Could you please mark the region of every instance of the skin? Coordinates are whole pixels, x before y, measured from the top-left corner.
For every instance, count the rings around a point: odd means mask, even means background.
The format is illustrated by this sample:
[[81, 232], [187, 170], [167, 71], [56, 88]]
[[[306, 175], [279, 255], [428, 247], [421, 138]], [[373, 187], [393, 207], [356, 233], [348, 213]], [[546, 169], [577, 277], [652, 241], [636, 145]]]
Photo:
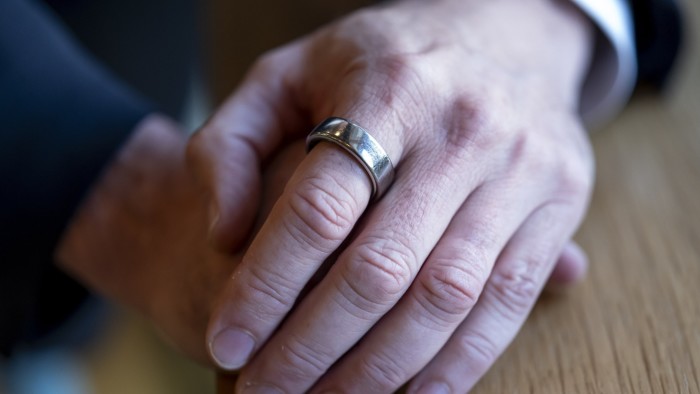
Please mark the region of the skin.
[[[187, 144], [175, 123], [158, 116], [144, 120], [76, 214], [56, 253], [64, 268], [96, 290], [147, 315], [170, 342], [197, 360], [228, 370], [240, 369], [236, 390], [294, 392], [312, 391], [389, 392], [410, 381], [409, 392], [466, 392], [479, 380], [517, 333], [548, 278], [559, 285], [574, 282], [585, 273], [586, 257], [570, 241], [585, 212], [593, 181], [593, 161], [588, 139], [577, 113], [579, 91], [589, 58], [592, 30], [584, 18], [567, 3], [541, 0], [437, 0], [432, 2], [405, 0], [357, 12], [315, 33], [267, 54], [254, 66], [243, 84]], [[369, 131], [387, 151], [397, 169], [397, 178], [383, 199], [369, 204], [370, 182], [355, 160], [333, 144], [321, 143], [305, 157], [298, 141], [316, 124], [330, 115], [352, 119]], [[308, 287], [327, 260], [329, 272]]]
[[[240, 87], [187, 146], [189, 163], [212, 196], [212, 239], [221, 251], [236, 247], [235, 229], [252, 218], [235, 207], [254, 201], [258, 180], [254, 176], [241, 181], [240, 172], [268, 159], [287, 139], [300, 137], [329, 115], [350, 118], [371, 132], [388, 153], [397, 170], [397, 178], [383, 199], [369, 205], [370, 182], [355, 160], [333, 144], [321, 143], [301, 162], [219, 297], [208, 327], [207, 341], [213, 361], [224, 370], [241, 369], [237, 391], [266, 392], [340, 391], [345, 392], [390, 392], [413, 378], [408, 392], [465, 392], [473, 386], [513, 339], [553, 270], [558, 256], [581, 260], [576, 247], [565, 247], [584, 216], [593, 183], [594, 166], [588, 139], [577, 112], [579, 92], [589, 59], [592, 33], [588, 22], [568, 2], [504, 0], [486, 2], [463, 0], [419, 1], [404, 0], [355, 13], [305, 38], [263, 56]], [[303, 298], [302, 291], [329, 257], [335, 261], [321, 281]], [[553, 271], [564, 282], [577, 275], [575, 265]]]
[[[185, 166], [185, 136], [177, 124], [161, 115], [154, 114], [142, 121], [86, 199], [69, 225], [56, 251], [56, 256], [61, 266], [95, 290], [149, 317], [167, 340], [191, 357], [205, 364], [210, 364], [203, 338], [215, 299], [234, 268], [239, 264], [245, 248], [241, 247], [229, 254], [214, 250], [208, 237], [207, 203], [211, 197], [198, 184], [192, 173]], [[263, 183], [257, 222], [254, 228], [240, 234], [239, 239], [248, 239], [266, 216], [296, 167], [304, 157], [303, 141], [297, 141], [288, 145], [271, 160], [260, 175]], [[564, 286], [582, 279], [587, 263], [585, 256], [580, 252], [569, 258], [562, 254], [557, 268], [566, 275], [551, 278], [552, 286]], [[241, 212], [251, 207], [241, 206]]]
[[[208, 236], [207, 205], [210, 197], [185, 166], [185, 137], [176, 123], [160, 115], [152, 115], [140, 123], [129, 140], [94, 187], [67, 229], [55, 254], [62, 267], [94, 290], [147, 316], [166, 340], [187, 355], [204, 364], [211, 365], [204, 342], [206, 326], [218, 294], [228, 280], [230, 272], [240, 263], [244, 250], [244, 245], [229, 253], [222, 253], [214, 249]], [[240, 240], [249, 238], [267, 214], [294, 170], [304, 157], [303, 141], [288, 145], [271, 160], [260, 175], [262, 184], [257, 225], [239, 236]], [[568, 274], [558, 278], [553, 275], [552, 284], [558, 288], [581, 279], [586, 265], [585, 255], [563, 253], [556, 269]], [[220, 375], [221, 387], [235, 385], [235, 375]], [[241, 213], [252, 207], [240, 206]]]
[[[136, 128], [131, 137], [93, 188], [66, 230], [56, 251], [56, 256], [62, 268], [99, 293], [134, 309], [149, 318], [166, 340], [192, 358], [204, 364], [210, 364], [204, 341], [206, 326], [217, 296], [233, 270], [240, 262], [246, 242], [255, 227], [241, 228], [237, 236], [241, 247], [224, 254], [214, 249], [208, 236], [208, 195], [185, 165], [186, 137], [177, 124], [163, 116], [155, 114], [143, 120]], [[275, 157], [261, 175], [261, 198], [257, 207], [262, 221], [280, 192], [294, 168], [304, 155], [302, 144], [296, 142]], [[240, 212], [250, 208], [241, 205]]]

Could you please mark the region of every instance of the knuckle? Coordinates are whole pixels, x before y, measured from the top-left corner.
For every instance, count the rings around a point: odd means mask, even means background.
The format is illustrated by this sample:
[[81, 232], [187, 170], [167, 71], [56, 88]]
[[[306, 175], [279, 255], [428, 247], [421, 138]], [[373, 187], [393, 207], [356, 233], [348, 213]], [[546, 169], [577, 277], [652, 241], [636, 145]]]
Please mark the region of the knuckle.
[[459, 346], [461, 351], [464, 355], [464, 359], [469, 360], [471, 368], [478, 373], [482, 373], [489, 369], [496, 360], [500, 353], [500, 349], [497, 343], [488, 334], [473, 330], [470, 330], [461, 337], [459, 341]]
[[422, 62], [418, 57], [407, 54], [392, 51], [373, 58], [366, 63], [370, 77], [368, 81], [368, 91], [371, 95], [372, 101], [381, 104], [380, 108], [393, 108], [404, 117], [406, 121], [416, 121], [427, 114], [421, 108], [426, 105], [423, 101], [419, 103], [418, 97], [431, 97], [430, 92], [434, 90], [430, 74], [426, 73]]
[[450, 113], [448, 117], [451, 124], [447, 124], [446, 157], [465, 159], [474, 149], [484, 152], [492, 150], [496, 144], [503, 140], [500, 128], [494, 126], [493, 115], [487, 98], [474, 95], [463, 94], [455, 98], [449, 109]]
[[388, 53], [378, 57], [373, 62], [373, 69], [386, 78], [386, 80], [395, 86], [413, 86], [421, 80], [419, 71], [416, 66], [416, 62], [408, 55], [401, 53]]
[[405, 292], [409, 285], [412, 277], [411, 267], [416, 258], [411, 250], [399, 242], [383, 239], [370, 239], [363, 245], [358, 246], [343, 275], [344, 281], [351, 292], [346, 298], [360, 309], [370, 312], [378, 312], [394, 302]]
[[558, 168], [558, 185], [559, 193], [565, 197], [576, 199], [582, 196], [587, 196], [593, 185], [593, 173], [592, 166], [583, 160], [578, 160], [574, 158], [567, 160], [563, 160]]
[[538, 282], [534, 277], [534, 272], [542, 271], [536, 267], [541, 263], [533, 261], [522, 261], [516, 263], [518, 267], [494, 271], [490, 282], [491, 292], [495, 300], [497, 305], [501, 307], [501, 311], [506, 318], [516, 321], [526, 315], [534, 303], [540, 292], [540, 286]]
[[413, 133], [414, 125], [426, 116], [425, 103], [419, 101], [418, 97], [431, 97], [429, 76], [421, 70], [419, 62], [407, 55], [398, 53], [387, 53], [368, 59], [357, 59], [347, 82], [353, 89], [357, 86], [362, 86], [361, 90], [353, 90], [354, 94], [361, 102], [356, 105], [369, 115], [378, 119], [385, 119], [391, 123], [403, 125], [399, 132], [406, 138]]
[[544, 139], [532, 133], [524, 132], [520, 132], [515, 138], [510, 153], [510, 163], [512, 163], [514, 169], [519, 170], [523, 173], [532, 174], [540, 174], [544, 173], [551, 174], [552, 170], [556, 168], [556, 152], [548, 147]]
[[249, 271], [250, 273], [249, 277], [246, 281], [246, 291], [241, 292], [239, 296], [241, 300], [244, 304], [252, 306], [258, 315], [275, 316], [280, 316], [286, 314], [293, 305], [296, 299], [298, 292], [288, 280], [281, 275], [276, 273], [268, 272], [263, 273], [254, 268]]
[[405, 291], [412, 277], [411, 267], [415, 265], [416, 258], [411, 248], [399, 241], [386, 239], [369, 239], [366, 244], [357, 247], [357, 260], [354, 277], [360, 280], [365, 279], [374, 284], [380, 293], [392, 297]]
[[281, 347], [281, 351], [282, 361], [280, 366], [285, 370], [285, 375], [291, 376], [296, 380], [314, 380], [323, 374], [327, 370], [333, 359], [329, 352], [321, 350], [323, 348], [318, 344], [310, 344], [301, 338], [292, 338], [287, 344]]
[[552, 185], [547, 191], [556, 194], [559, 199], [578, 201], [583, 197], [587, 196], [592, 188], [594, 179], [594, 164], [591, 151], [585, 140], [580, 143], [571, 140], [557, 141], [544, 137], [548, 133], [534, 133], [522, 130], [513, 137], [513, 142], [510, 149], [508, 163], [512, 177], [540, 182], [546, 179], [548, 185]]
[[375, 352], [368, 356], [366, 360], [361, 365], [361, 371], [372, 383], [376, 391], [390, 391], [400, 386], [408, 380], [407, 372], [402, 369], [393, 358], [381, 352]]
[[459, 262], [460, 258], [451, 261], [442, 263], [435, 262], [425, 273], [419, 276], [417, 294], [419, 302], [427, 312], [430, 319], [435, 323], [449, 327], [460, 322], [468, 312], [477, 302], [486, 278], [483, 267], [483, 262], [465, 261]]
[[524, 182], [530, 185], [536, 184], [544, 194], [555, 194], [559, 197], [566, 195], [564, 188], [575, 185], [563, 185], [573, 179], [568, 179], [568, 170], [573, 170], [575, 158], [567, 157], [566, 149], [562, 148], [553, 149], [552, 142], [534, 133], [522, 131], [516, 136], [510, 149], [507, 165], [507, 172], [512, 181]]
[[263, 53], [256, 59], [251, 68], [251, 74], [256, 75], [266, 75], [272, 72], [280, 67], [280, 63], [281, 49], [273, 49], [267, 51]]
[[290, 208], [295, 217], [297, 223], [303, 224], [299, 228], [308, 243], [317, 244], [319, 239], [325, 244], [329, 243], [334, 247], [336, 243], [343, 240], [353, 227], [355, 218], [359, 216], [359, 205], [347, 190], [338, 182], [331, 177], [316, 177], [306, 178], [300, 185], [292, 190], [289, 202]]
[[224, 168], [234, 163], [255, 163], [259, 161], [259, 153], [254, 142], [230, 129], [217, 120], [212, 118], [191, 136], [186, 146], [185, 153], [186, 163], [194, 169], [196, 173], [215, 170], [219, 167]]

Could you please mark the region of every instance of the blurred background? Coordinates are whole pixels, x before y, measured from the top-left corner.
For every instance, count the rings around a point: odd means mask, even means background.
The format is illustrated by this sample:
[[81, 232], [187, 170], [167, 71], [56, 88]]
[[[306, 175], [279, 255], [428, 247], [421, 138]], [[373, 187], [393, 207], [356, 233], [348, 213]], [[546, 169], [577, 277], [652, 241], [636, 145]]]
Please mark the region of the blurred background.
[[[86, 334], [78, 347], [50, 347], [42, 351], [29, 351], [0, 364], [0, 393], [15, 394], [70, 393], [74, 394], [91, 393], [105, 394], [120, 393], [143, 394], [214, 393], [215, 387], [213, 373], [187, 360], [164, 344], [146, 322], [132, 313], [115, 306], [101, 306], [96, 308], [100, 323]], [[201, 73], [193, 76], [187, 87], [189, 91], [181, 119], [192, 131], [204, 121], [214, 106], [234, 90], [248, 66], [263, 52], [282, 44], [371, 1], [351, 0], [263, 0], [251, 2], [237, 2], [222, 0], [203, 1], [201, 38], [204, 48], [198, 63]], [[688, 35], [680, 63], [665, 95], [654, 97], [643, 91], [625, 110], [625, 118], [634, 117], [636, 112], [644, 111], [651, 101], [673, 113], [700, 136], [700, 29], [700, 1], [690, 0], [685, 2]], [[610, 132], [621, 126], [617, 120], [598, 133]]]

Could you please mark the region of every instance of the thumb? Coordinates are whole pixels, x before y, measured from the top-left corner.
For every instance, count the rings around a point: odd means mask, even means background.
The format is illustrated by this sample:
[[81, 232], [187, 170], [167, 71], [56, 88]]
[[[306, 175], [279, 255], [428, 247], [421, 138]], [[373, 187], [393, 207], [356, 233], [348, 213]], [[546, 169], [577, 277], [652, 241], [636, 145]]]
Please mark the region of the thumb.
[[234, 251], [247, 237], [258, 210], [261, 184], [261, 165], [289, 135], [304, 130], [303, 117], [294, 102], [293, 81], [298, 80], [294, 74], [298, 67], [301, 49], [295, 43], [265, 55], [255, 64], [238, 89], [190, 139], [187, 150], [188, 164], [210, 197], [209, 217], [210, 223], [210, 239], [216, 248], [223, 251]]

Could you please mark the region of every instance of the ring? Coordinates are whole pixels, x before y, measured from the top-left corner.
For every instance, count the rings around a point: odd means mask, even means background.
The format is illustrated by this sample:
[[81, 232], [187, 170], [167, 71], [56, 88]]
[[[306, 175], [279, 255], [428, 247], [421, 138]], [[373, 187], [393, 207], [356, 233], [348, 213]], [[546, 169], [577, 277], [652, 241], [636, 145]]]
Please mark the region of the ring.
[[380, 198], [392, 183], [395, 172], [392, 162], [382, 147], [367, 131], [358, 125], [343, 118], [331, 117], [319, 124], [308, 136], [306, 140], [306, 149], [308, 153], [318, 142], [325, 141], [335, 143], [347, 151], [358, 160], [370, 178], [372, 185], [372, 200]]

